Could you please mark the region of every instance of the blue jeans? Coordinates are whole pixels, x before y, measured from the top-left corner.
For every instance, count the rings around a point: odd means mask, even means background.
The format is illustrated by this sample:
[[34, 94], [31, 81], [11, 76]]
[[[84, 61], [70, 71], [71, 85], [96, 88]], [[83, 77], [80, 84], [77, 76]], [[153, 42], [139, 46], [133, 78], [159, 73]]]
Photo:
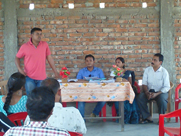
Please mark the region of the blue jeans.
[[[106, 103], [107, 102], [98, 102], [96, 106], [93, 111], [93, 112], [95, 115], [99, 115], [99, 113], [103, 107]], [[84, 117], [85, 109], [85, 102], [78, 102], [78, 109], [82, 116], [83, 117]]]
[[43, 80], [35, 80], [31, 78], [30, 79], [27, 75], [26, 77], [26, 81], [25, 86], [27, 97], [31, 91], [36, 87], [39, 87], [42, 81]]

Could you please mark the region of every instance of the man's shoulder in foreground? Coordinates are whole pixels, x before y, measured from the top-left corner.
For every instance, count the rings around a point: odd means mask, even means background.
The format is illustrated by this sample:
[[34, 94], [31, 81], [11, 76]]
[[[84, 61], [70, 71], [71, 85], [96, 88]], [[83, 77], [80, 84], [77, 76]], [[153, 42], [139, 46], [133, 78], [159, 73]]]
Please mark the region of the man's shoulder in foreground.
[[51, 136], [70, 136], [70, 134], [64, 129], [60, 129], [49, 126], [50, 125], [46, 122], [33, 122], [31, 121], [26, 124], [28, 125], [23, 126], [13, 127], [8, 130], [5, 134], [5, 136], [20, 136], [35, 135], [48, 136], [46, 135]]

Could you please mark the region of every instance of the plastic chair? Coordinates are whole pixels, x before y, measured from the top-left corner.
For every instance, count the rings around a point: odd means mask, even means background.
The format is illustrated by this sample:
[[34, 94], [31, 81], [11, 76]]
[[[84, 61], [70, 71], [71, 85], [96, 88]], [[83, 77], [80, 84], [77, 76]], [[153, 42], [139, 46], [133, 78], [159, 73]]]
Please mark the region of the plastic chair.
[[0, 84], [0, 91], [1, 95], [6, 95], [7, 93], [7, 84], [8, 80], [4, 80], [6, 81], [1, 81]]
[[18, 112], [20, 113], [16, 113], [8, 115], [8, 118], [11, 119], [9, 120], [13, 122], [15, 126], [22, 126], [22, 122], [20, 121], [23, 121], [24, 122], [28, 114], [26, 113], [28, 112]]
[[62, 102], [62, 106], [65, 107], [67, 107], [67, 103], [66, 102]]
[[[181, 120], [181, 109], [174, 111], [170, 113], [164, 114], [160, 114], [159, 119], [159, 136], [164, 136], [165, 132], [166, 133], [170, 136], [180, 136], [181, 134], [181, 127], [174, 128], [170, 127], [164, 127], [164, 118], [179, 117]], [[180, 119], [180, 123], [181, 125], [181, 121]]]
[[0, 132], [0, 136], [3, 136], [5, 133], [4, 132]]
[[[179, 91], [181, 87], [181, 84], [180, 84], [176, 87], [175, 92], [175, 110], [178, 110], [179, 106], [180, 101], [181, 103], [181, 98], [179, 98]], [[178, 122], [178, 117], [174, 118], [176, 119], [176, 122]]]
[[[168, 100], [167, 109], [167, 113], [171, 112], [171, 90], [174, 86], [174, 85], [171, 81], [170, 84], [170, 89], [168, 93]], [[153, 100], [149, 102], [150, 113], [152, 117], [153, 114], [153, 102], [155, 102], [155, 100]], [[167, 121], [168, 122], [171, 120], [168, 118]]]
[[[105, 104], [102, 109], [100, 113], [99, 112], [99, 117], [102, 117], [102, 113], [104, 118], [105, 116], [106, 118], [106, 104]], [[78, 110], [78, 102], [76, 102], [76, 107]], [[106, 122], [106, 119], [103, 119], [103, 122]], [[91, 102], [90, 102], [88, 103], [93, 103]]]
[[68, 131], [71, 136], [82, 136], [84, 135], [76, 132], [72, 132]]
[[[113, 102], [112, 109], [112, 117], [118, 116], [117, 115], [115, 105]], [[141, 91], [141, 90], [137, 82], [135, 80], [134, 86], [137, 87], [137, 92], [140, 93]], [[112, 120], [115, 121], [115, 119]]]

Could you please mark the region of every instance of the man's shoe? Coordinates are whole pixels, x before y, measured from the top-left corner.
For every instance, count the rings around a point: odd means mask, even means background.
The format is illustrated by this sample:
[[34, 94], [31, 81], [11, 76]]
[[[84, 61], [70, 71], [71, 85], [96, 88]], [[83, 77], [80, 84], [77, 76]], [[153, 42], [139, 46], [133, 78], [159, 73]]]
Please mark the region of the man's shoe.
[[96, 116], [93, 112], [92, 114], [91, 112], [90, 117], [96, 117]]
[[[96, 117], [96, 116], [93, 112], [92, 114], [91, 112], [90, 117]], [[90, 119], [90, 122], [96, 122], [95, 119]]]

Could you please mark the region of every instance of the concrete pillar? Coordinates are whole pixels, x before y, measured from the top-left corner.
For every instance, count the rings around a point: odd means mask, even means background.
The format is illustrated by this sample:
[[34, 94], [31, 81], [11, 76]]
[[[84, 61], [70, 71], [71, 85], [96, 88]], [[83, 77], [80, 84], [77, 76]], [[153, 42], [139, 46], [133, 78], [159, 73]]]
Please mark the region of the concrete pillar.
[[5, 64], [5, 74], [4, 76], [7, 80], [12, 73], [17, 71], [17, 69], [15, 65], [15, 56], [17, 52], [18, 46], [17, 40], [18, 42], [17, 33], [17, 22], [16, 5], [16, 0], [3, 0], [4, 20], [4, 40], [5, 50], [4, 55], [5, 61], [4, 66]]
[[[163, 68], [164, 66], [168, 71], [170, 77], [170, 81], [172, 81], [175, 85], [176, 83], [176, 76], [175, 63], [174, 46], [174, 36], [173, 15], [173, 9], [174, 1], [172, 0], [160, 0], [160, 34], [161, 48], [161, 52], [164, 56]], [[173, 96], [174, 94], [174, 89], [172, 89], [171, 109], [173, 112], [174, 108]]]

